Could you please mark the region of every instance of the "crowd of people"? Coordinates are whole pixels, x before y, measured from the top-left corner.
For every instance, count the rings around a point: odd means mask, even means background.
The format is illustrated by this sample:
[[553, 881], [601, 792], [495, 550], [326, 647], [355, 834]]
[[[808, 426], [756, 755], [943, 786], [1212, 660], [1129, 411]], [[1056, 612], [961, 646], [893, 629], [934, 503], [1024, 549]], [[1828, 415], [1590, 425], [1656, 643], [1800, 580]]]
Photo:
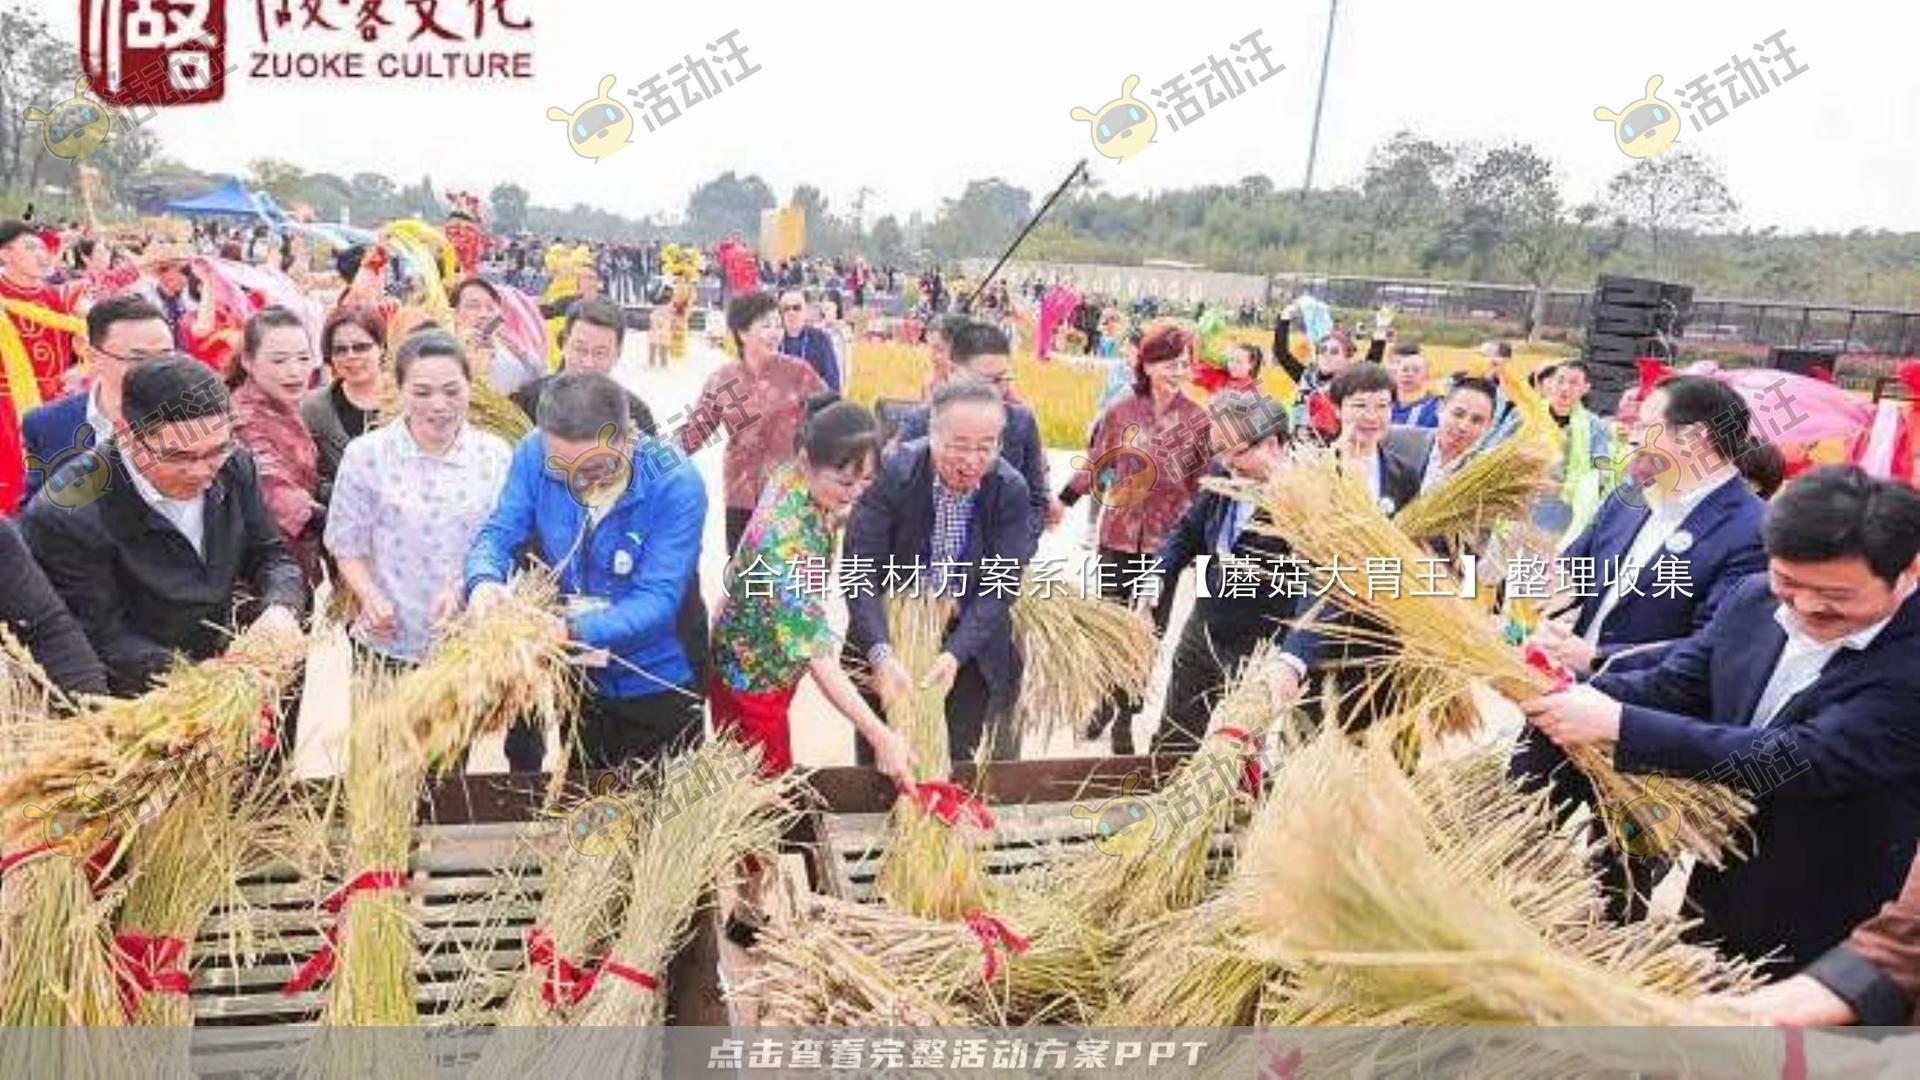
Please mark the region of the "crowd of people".
[[[1782, 1014], [1842, 1000], [1854, 1019], [1913, 1006], [1911, 971], [1846, 940], [1906, 879], [1920, 831], [1920, 673], [1910, 661], [1920, 637], [1920, 494], [1847, 465], [1817, 469], [1786, 484], [1741, 395], [1710, 376], [1682, 373], [1646, 388], [1611, 420], [1588, 410], [1586, 369], [1572, 360], [1520, 379], [1506, 343], [1487, 343], [1483, 371], [1433, 387], [1427, 360], [1384, 312], [1366, 334], [1325, 333], [1296, 361], [1297, 308], [1277, 313], [1271, 352], [1243, 344], [1206, 393], [1195, 394], [1200, 336], [1184, 319], [1104, 320], [1118, 376], [1087, 441], [1088, 463], [1055, 487], [1031, 408], [1016, 394], [1006, 294], [991, 292], [968, 315], [949, 311], [937, 273], [926, 281], [934, 362], [922, 404], [882, 418], [843, 398], [845, 352], [811, 320], [812, 289], [876, 287], [896, 274], [812, 262], [771, 270], [770, 288], [732, 289], [724, 311], [732, 357], [709, 373], [683, 427], [661, 430], [645, 376], [624, 387], [609, 374], [625, 350], [629, 319], [592, 278], [651, 274], [647, 247], [609, 248], [557, 316], [556, 359], [502, 342], [512, 280], [468, 273], [405, 305], [380, 286], [377, 250], [344, 261], [316, 328], [288, 305], [261, 303], [219, 351], [182, 281], [188, 261], [172, 248], [110, 253], [12, 221], [0, 224], [0, 297], [7, 300], [5, 439], [25, 464], [26, 499], [0, 527], [0, 614], [60, 687], [80, 693], [139, 694], [176, 660], [217, 656], [235, 624], [297, 635], [319, 581], [337, 580], [352, 597], [351, 635], [369, 661], [401, 668], [425, 661], [452, 613], [497, 604], [517, 571], [549, 567], [564, 603], [551, 626], [589, 676], [573, 739], [584, 766], [614, 768], [657, 759], [719, 729], [760, 746], [768, 769], [791, 767], [794, 693], [810, 677], [850, 729], [857, 759], [905, 782], [914, 753], [879, 717], [902, 695], [934, 689], [944, 696], [952, 760], [1020, 755], [1013, 713], [1023, 674], [1006, 592], [985, 586], [1033, 561], [1042, 536], [1082, 503], [1091, 514], [1100, 593], [1149, 617], [1173, 649], [1171, 686], [1150, 726], [1152, 752], [1191, 752], [1239, 663], [1268, 641], [1282, 653], [1272, 702], [1357, 729], [1372, 719], [1354, 698], [1359, 645], [1333, 643], [1305, 626], [1306, 593], [1231, 587], [1235, 563], [1271, 564], [1292, 554], [1260, 509], [1202, 486], [1203, 476], [1272, 479], [1309, 445], [1328, 448], [1390, 516], [1523, 429], [1535, 404], [1558, 432], [1557, 487], [1515, 531], [1467, 538], [1462, 548], [1517, 579], [1532, 535], [1563, 561], [1602, 567], [1585, 590], [1548, 598], [1532, 643], [1578, 682], [1521, 705], [1528, 720], [1513, 769], [1573, 806], [1597, 804], [1564, 755], [1603, 745], [1626, 770], [1688, 777], [1788, 747], [1801, 769], [1778, 783], [1750, 784], [1752, 856], [1694, 870], [1687, 895], [1701, 934], [1734, 953], [1808, 975], [1775, 992]], [[895, 649], [884, 597], [937, 584], [956, 599], [931, 669], [910, 672]], [[730, 557], [718, 610], [705, 610], [698, 571], [709, 502], [717, 504]], [[1127, 755], [1141, 702], [1117, 697], [1083, 723]], [[1610, 867], [1617, 917], [1637, 917], [1649, 875], [1623, 858]], [[515, 728], [506, 749], [516, 771], [542, 768], [545, 732]], [[479, 418], [503, 398], [532, 430], [510, 441]], [[722, 438], [720, 491], [711, 493], [687, 460]], [[848, 602], [844, 635], [810, 579], [838, 575]], [[1300, 393], [1275, 402], [1257, 382], [1265, 362], [1285, 365]], [[1177, 631], [1171, 599], [1189, 568], [1203, 587]], [[1618, 474], [1614, 442], [1664, 466]]]

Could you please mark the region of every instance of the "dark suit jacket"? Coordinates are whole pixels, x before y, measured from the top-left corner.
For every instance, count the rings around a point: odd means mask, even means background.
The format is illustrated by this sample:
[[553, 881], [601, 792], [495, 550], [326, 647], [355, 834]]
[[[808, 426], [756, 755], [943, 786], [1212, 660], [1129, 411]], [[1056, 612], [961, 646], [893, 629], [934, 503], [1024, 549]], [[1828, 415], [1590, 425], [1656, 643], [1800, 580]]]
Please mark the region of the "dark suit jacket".
[[53, 681], [63, 691], [102, 694], [107, 692], [106, 671], [78, 623], [46, 578], [15, 523], [0, 518], [0, 621], [4, 621]]
[[[1011, 559], [1024, 566], [1035, 550], [1029, 523], [1029, 492], [1018, 472], [1002, 458], [980, 484], [974, 504], [966, 548], [963, 594], [955, 599], [959, 618], [945, 646], [962, 664], [976, 660], [995, 694], [1011, 694], [1018, 680], [1019, 662], [1011, 641], [1010, 600], [1004, 594], [982, 595], [980, 588], [980, 559]], [[887, 454], [876, 477], [850, 514], [843, 557], [871, 559], [875, 583], [880, 582], [889, 559], [899, 566], [918, 560], [923, 566], [931, 562], [934, 474], [929, 443], [923, 439], [902, 444]], [[877, 588], [871, 593], [858, 590], [848, 598], [850, 642], [862, 656], [875, 644], [890, 641], [884, 601]]]
[[1858, 1024], [1872, 1026], [1891, 1026], [1920, 1023], [1914, 1004], [1920, 997], [1920, 860], [1915, 860], [1899, 896], [1882, 907], [1878, 914], [1855, 928], [1848, 940], [1813, 963], [1804, 973], [1827, 986], [1851, 1006]]
[[165, 670], [177, 650], [197, 661], [222, 651], [242, 595], [262, 605], [279, 604], [301, 611], [306, 597], [301, 575], [263, 503], [254, 463], [245, 450], [237, 450], [216, 475], [205, 496], [204, 557], [135, 490], [116, 444], [104, 453], [113, 478], [96, 501], [70, 510], [54, 504], [44, 491], [30, 503], [22, 519], [27, 540], [53, 586], [76, 616], [106, 667], [114, 693], [132, 695], [147, 689], [153, 676]]
[[[1767, 561], [1760, 533], [1766, 506], [1737, 475], [1691, 510], [1682, 527], [1692, 538], [1692, 545], [1682, 554], [1663, 547], [1650, 564], [1641, 568], [1637, 590], [1620, 598], [1599, 637], [1595, 669], [1615, 652], [1629, 646], [1678, 641], [1704, 628], [1728, 592], [1751, 574], [1765, 570]], [[1605, 500], [1592, 525], [1561, 554], [1562, 559], [1591, 558], [1600, 576], [1611, 561], [1624, 559], [1651, 511], [1616, 495]], [[1687, 596], [1673, 591], [1655, 597], [1653, 585], [1660, 564], [1686, 566]], [[1602, 595], [1579, 597], [1574, 632], [1584, 634], [1599, 611]], [[1636, 667], [1652, 666], [1660, 652], [1652, 649], [1621, 660]], [[1604, 595], [1604, 582], [1599, 582], [1596, 592]]]
[[30, 467], [26, 477], [25, 498], [30, 499], [46, 481], [52, 466], [64, 452], [93, 447], [95, 434], [86, 421], [89, 390], [81, 390], [30, 410], [21, 420], [22, 438], [26, 453], [37, 461], [39, 468]]
[[1435, 436], [1434, 429], [1397, 425], [1389, 428], [1378, 447], [1382, 465], [1381, 497], [1391, 502], [1390, 513], [1396, 513], [1419, 495], [1424, 474]]
[[[1304, 662], [1311, 663], [1319, 649], [1316, 635], [1289, 627], [1287, 620], [1297, 619], [1310, 607], [1314, 597], [1272, 596], [1267, 574], [1274, 563], [1292, 553], [1285, 540], [1254, 529], [1251, 523], [1266, 519], [1258, 509], [1230, 548], [1234, 556], [1255, 561], [1263, 572], [1254, 597], [1228, 597], [1225, 565], [1218, 557], [1218, 543], [1235, 500], [1203, 487], [1157, 553], [1164, 582], [1161, 592], [1162, 602], [1169, 604], [1180, 573], [1199, 556], [1212, 556], [1206, 567], [1205, 596], [1196, 595], [1191, 618], [1204, 624], [1210, 640], [1223, 652], [1223, 667], [1248, 654], [1261, 639], [1272, 640]], [[1226, 476], [1228, 471], [1216, 465], [1209, 475]]]
[[[1030, 531], [1037, 538], [1045, 529], [1050, 505], [1051, 489], [1049, 485], [1047, 461], [1033, 413], [1024, 405], [1009, 403], [1006, 407], [1006, 423], [1001, 440], [1001, 457], [1018, 471], [1027, 484], [1029, 502], [1032, 508], [1029, 520]], [[900, 413], [895, 438], [901, 443], [928, 438], [931, 410], [930, 405], [919, 405]]]
[[1695, 867], [1687, 898], [1704, 920], [1703, 931], [1736, 953], [1753, 958], [1780, 947], [1788, 970], [1804, 966], [1847, 938], [1849, 931], [1897, 893], [1913, 859], [1920, 828], [1920, 663], [1920, 594], [1909, 598], [1865, 650], [1843, 649], [1830, 660], [1815, 683], [1789, 700], [1765, 730], [1749, 724], [1785, 642], [1765, 575], [1753, 575], [1730, 592], [1706, 629], [1673, 648], [1656, 668], [1597, 677], [1592, 685], [1624, 703], [1615, 761], [1625, 771], [1693, 777], [1764, 771], [1763, 752], [1787, 777], [1737, 785], [1756, 789], [1752, 856], [1721, 869]]

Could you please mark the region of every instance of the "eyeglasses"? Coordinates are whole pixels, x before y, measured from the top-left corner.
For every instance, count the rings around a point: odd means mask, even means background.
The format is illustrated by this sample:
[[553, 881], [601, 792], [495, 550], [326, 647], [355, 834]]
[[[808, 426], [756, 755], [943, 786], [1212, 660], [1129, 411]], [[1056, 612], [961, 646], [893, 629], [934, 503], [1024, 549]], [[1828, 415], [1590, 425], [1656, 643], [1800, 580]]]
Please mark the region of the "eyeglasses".
[[124, 354], [118, 353], [96, 346], [91, 349], [94, 354], [129, 365], [136, 365], [168, 358], [174, 355], [171, 350], [164, 350], [128, 353]]
[[804, 305], [798, 304], [781, 304], [780, 309], [784, 312], [798, 312], [804, 310]]
[[332, 346], [331, 355], [337, 357], [351, 355], [365, 356], [377, 352], [379, 347], [376, 341], [360, 341], [358, 342], [337, 342]]
[[149, 460], [154, 464], [182, 470], [201, 469], [217, 469], [225, 464], [237, 448], [237, 442], [230, 437], [220, 445], [197, 454], [191, 454], [162, 446], [156, 446], [149, 437], [142, 435], [137, 439], [152, 455]]

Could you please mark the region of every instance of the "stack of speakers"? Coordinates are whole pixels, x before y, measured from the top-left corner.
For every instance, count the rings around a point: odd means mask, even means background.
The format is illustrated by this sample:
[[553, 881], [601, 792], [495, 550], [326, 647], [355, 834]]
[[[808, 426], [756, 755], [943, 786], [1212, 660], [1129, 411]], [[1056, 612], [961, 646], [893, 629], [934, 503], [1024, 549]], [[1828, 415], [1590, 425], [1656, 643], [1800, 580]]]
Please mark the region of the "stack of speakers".
[[1674, 361], [1679, 340], [1691, 311], [1693, 287], [1648, 279], [1605, 275], [1597, 281], [1589, 311], [1585, 358], [1589, 367], [1592, 389], [1588, 404], [1609, 410], [1622, 391], [1637, 382], [1636, 358], [1650, 356]]

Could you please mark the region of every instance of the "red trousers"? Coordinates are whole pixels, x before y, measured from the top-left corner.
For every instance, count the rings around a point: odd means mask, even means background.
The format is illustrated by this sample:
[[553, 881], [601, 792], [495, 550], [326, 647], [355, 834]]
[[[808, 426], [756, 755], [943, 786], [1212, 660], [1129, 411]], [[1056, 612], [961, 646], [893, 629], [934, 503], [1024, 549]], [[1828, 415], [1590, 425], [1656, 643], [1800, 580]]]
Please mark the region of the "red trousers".
[[753, 693], [736, 691], [727, 685], [724, 677], [715, 676], [710, 683], [709, 704], [715, 732], [732, 732], [744, 745], [761, 747], [762, 757], [761, 775], [769, 777], [778, 776], [790, 770], [793, 764], [790, 730], [789, 709], [798, 684], [778, 691]]

